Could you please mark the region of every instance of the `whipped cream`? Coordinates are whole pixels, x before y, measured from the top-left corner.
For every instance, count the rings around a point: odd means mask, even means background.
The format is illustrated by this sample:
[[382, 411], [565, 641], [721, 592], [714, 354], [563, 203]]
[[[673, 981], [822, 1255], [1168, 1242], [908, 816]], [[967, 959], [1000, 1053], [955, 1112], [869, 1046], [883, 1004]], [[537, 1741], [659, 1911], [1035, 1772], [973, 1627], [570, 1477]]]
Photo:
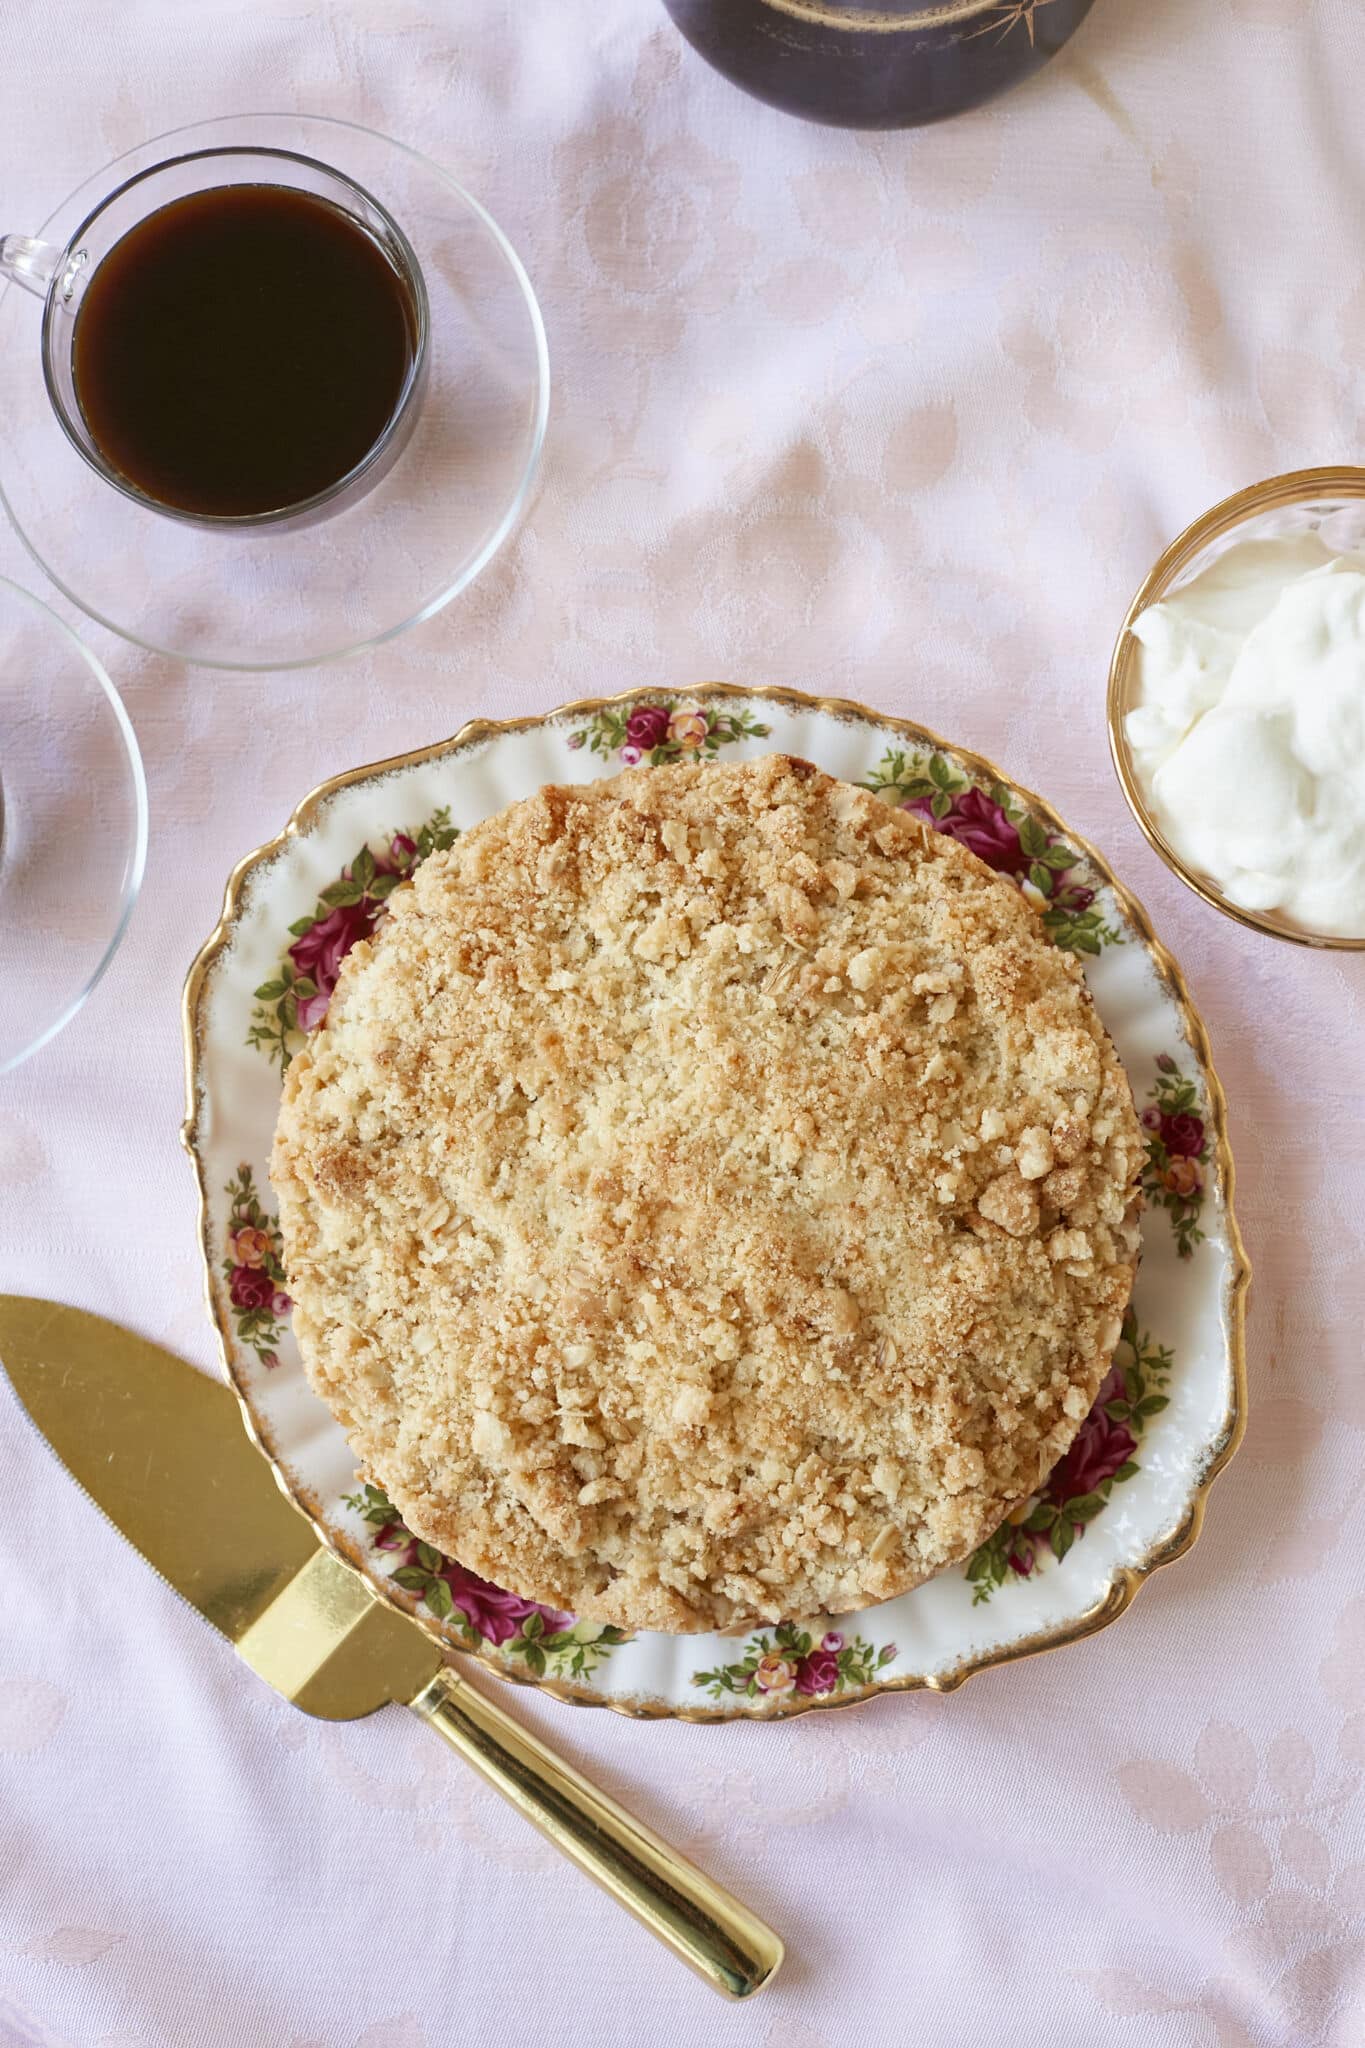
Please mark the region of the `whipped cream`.
[[1124, 723], [1135, 767], [1155, 820], [1181, 859], [1213, 880], [1231, 903], [1253, 911], [1277, 910], [1314, 933], [1365, 938], [1365, 555], [1338, 554], [1312, 535], [1236, 543], [1184, 588], [1140, 614], [1132, 629], [1141, 646], [1138, 701]]

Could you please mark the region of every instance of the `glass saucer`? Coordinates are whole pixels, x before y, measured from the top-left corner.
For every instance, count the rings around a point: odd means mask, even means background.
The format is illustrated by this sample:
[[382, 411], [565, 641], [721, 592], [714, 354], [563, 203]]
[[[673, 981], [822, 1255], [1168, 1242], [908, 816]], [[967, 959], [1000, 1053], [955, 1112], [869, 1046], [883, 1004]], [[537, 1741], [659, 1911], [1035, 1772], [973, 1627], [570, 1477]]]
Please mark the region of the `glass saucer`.
[[316, 664], [377, 645], [434, 613], [473, 580], [511, 533], [528, 502], [545, 432], [549, 392], [548, 354], [541, 315], [526, 271], [494, 220], [456, 181], [413, 149], [355, 124], [322, 117], [270, 113], [217, 119], [162, 133], [88, 179], [35, 233], [63, 246], [112, 189], [172, 155], [233, 145], [289, 150], [334, 166], [380, 201], [407, 232], [430, 299], [430, 377], [414, 432], [400, 458], [368, 495], [312, 527], [239, 531], [195, 528], [144, 506], [103, 481], [70, 444], [49, 402], [42, 380], [40, 303], [12, 285], [0, 294], [0, 495], [31, 555], [67, 596], [98, 621], [142, 646], [177, 659], [229, 669], [258, 671]]
[[148, 831], [147, 797], [139, 749], [126, 711], [104, 668], [76, 635], [40, 600], [0, 577], [0, 966], [0, 1075], [9, 1071], [54, 1036], [77, 1012], [107, 967], [125, 931], [143, 875]]

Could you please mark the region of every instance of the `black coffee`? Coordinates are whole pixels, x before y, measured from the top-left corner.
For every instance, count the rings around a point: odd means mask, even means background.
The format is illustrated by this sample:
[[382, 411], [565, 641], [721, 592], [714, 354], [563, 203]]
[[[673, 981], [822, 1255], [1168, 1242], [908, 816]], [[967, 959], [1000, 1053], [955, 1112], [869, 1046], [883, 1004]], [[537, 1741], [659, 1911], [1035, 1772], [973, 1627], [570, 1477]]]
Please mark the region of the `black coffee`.
[[413, 359], [418, 322], [410, 288], [376, 240], [337, 206], [305, 192], [266, 183], [218, 187], [171, 202], [129, 231], [98, 264], [85, 289], [72, 340], [76, 397], [91, 437], [106, 461], [146, 495], [170, 507], [198, 515], [251, 515], [294, 506], [335, 484], [365, 457], [392, 419]]

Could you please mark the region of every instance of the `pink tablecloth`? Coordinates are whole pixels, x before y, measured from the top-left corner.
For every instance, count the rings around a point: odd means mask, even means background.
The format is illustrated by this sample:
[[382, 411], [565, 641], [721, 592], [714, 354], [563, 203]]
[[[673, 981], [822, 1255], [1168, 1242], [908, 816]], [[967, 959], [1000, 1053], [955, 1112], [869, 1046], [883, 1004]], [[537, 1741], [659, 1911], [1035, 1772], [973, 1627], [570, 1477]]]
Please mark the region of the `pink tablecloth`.
[[[225, 870], [326, 773], [446, 734], [474, 710], [509, 715], [589, 691], [721, 675], [826, 688], [917, 716], [1006, 763], [1106, 848], [1188, 967], [1231, 1097], [1242, 1216], [1254, 1260], [1251, 1430], [1194, 1551], [1103, 1637], [968, 1686], [773, 1728], [638, 1725], [516, 1695], [516, 1707], [781, 1926], [792, 1959], [757, 2006], [723, 2009], [396, 1709], [349, 1727], [312, 1724], [281, 1704], [123, 1548], [0, 1399], [0, 2040], [72, 2048], [436, 2048], [471, 2041], [826, 2047], [868, 2041], [1062, 2048], [1355, 2048], [1365, 2037], [1365, 1458], [1365, 961], [1262, 944], [1209, 914], [1166, 874], [1126, 816], [1106, 759], [1101, 698], [1109, 644], [1132, 589], [1170, 533], [1227, 490], [1277, 469], [1358, 456], [1365, 385], [1365, 22], [1358, 0], [1101, 0], [1067, 58], [997, 110], [922, 134], [865, 140], [787, 122], [736, 95], [683, 49], [654, 0], [313, 0], [8, 0], [2, 33], [6, 226], [23, 228], [114, 151], [180, 120], [278, 103], [358, 118], [410, 139], [467, 179], [509, 228], [542, 291], [557, 391], [543, 489], [523, 534], [469, 596], [374, 660], [327, 672], [251, 681], [177, 669], [91, 630], [137, 722], [150, 778], [154, 835], [145, 890], [120, 959], [77, 1024], [0, 1089], [0, 1286], [65, 1297], [153, 1333], [208, 1368], [189, 1171], [180, 1155], [179, 979], [216, 913]], [[0, 535], [0, 571], [43, 588], [13, 536]]]

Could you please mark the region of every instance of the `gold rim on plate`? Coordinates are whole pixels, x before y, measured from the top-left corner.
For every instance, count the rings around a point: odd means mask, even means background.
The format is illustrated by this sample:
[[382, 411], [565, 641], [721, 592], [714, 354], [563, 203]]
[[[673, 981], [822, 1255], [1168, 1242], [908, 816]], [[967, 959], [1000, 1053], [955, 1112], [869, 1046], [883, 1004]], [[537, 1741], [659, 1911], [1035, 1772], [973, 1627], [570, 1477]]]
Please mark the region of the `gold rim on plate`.
[[[1206, 1080], [1221, 1188], [1230, 1268], [1222, 1301], [1234, 1385], [1208, 1461], [1179, 1526], [1137, 1562], [1116, 1567], [1114, 1580], [1093, 1607], [1058, 1631], [1046, 1629], [963, 1661], [945, 1673], [888, 1678], [851, 1692], [803, 1697], [762, 1712], [679, 1706], [657, 1699], [607, 1695], [569, 1681], [516, 1672], [499, 1661], [457, 1648], [432, 1616], [400, 1607], [452, 1655], [469, 1654], [496, 1677], [573, 1704], [608, 1709], [631, 1718], [680, 1720], [694, 1723], [773, 1722], [815, 1711], [843, 1711], [898, 1692], [953, 1692], [979, 1672], [1081, 1641], [1121, 1617], [1151, 1575], [1188, 1552], [1201, 1534], [1209, 1492], [1237, 1449], [1245, 1432], [1247, 1403], [1245, 1314], [1252, 1269], [1233, 1212], [1235, 1173], [1228, 1137], [1226, 1096], [1212, 1059], [1208, 1034], [1175, 959], [1157, 938], [1145, 910], [1087, 839], [1073, 832], [1052, 806], [1008, 776], [986, 757], [941, 738], [931, 729], [847, 699], [816, 696], [790, 688], [707, 682], [678, 693], [698, 702], [763, 701], [800, 713], [823, 713], [840, 720], [864, 722], [947, 753], [985, 779], [1003, 784], [1092, 864], [1113, 893], [1176, 1005], [1190, 1047]], [[182, 1000], [187, 1110], [180, 1137], [193, 1165], [198, 1191], [198, 1237], [204, 1265], [206, 1303], [216, 1331], [223, 1375], [237, 1396], [245, 1428], [270, 1465], [277, 1483], [326, 1546], [381, 1587], [322, 1518], [319, 1505], [296, 1485], [264, 1436], [233, 1369], [232, 1334], [221, 1316], [212, 1286], [208, 1188], [199, 1144], [202, 1044], [200, 1000], [209, 970], [226, 947], [247, 876], [309, 830], [324, 804], [355, 784], [428, 763], [490, 740], [593, 714], [640, 697], [640, 684], [612, 695], [579, 699], [544, 713], [505, 720], [470, 719], [449, 739], [327, 778], [302, 798], [281, 832], [238, 862], [228, 878], [219, 922], [189, 968]]]
[[1210, 907], [1247, 928], [1278, 940], [1320, 950], [1365, 951], [1365, 938], [1313, 933], [1275, 912], [1253, 912], [1230, 902], [1211, 879], [1187, 864], [1162, 831], [1150, 809], [1135, 767], [1123, 722], [1136, 701], [1138, 644], [1131, 630], [1141, 613], [1170, 594], [1185, 570], [1216, 541], [1265, 514], [1321, 499], [1347, 501], [1365, 500], [1365, 467], [1341, 466], [1289, 472], [1249, 487], [1219, 502], [1176, 537], [1159, 558], [1130, 604], [1117, 638], [1109, 672], [1106, 712], [1111, 757], [1126, 800], [1144, 837], [1178, 879]]

